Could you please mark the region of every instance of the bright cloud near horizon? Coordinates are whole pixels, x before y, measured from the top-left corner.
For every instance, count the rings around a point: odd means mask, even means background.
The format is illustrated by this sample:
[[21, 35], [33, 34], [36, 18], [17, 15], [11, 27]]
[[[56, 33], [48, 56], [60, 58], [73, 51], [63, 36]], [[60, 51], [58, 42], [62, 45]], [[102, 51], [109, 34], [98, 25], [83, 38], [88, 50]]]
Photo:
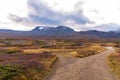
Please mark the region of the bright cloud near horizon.
[[104, 31], [115, 30], [120, 28], [120, 4], [119, 6], [120, 0], [0, 0], [0, 29], [5, 29], [24, 30], [30, 30], [36, 26], [39, 25], [55, 26], [62, 25], [68, 26], [76, 30], [77, 31], [83, 30], [87, 30], [94, 29]]

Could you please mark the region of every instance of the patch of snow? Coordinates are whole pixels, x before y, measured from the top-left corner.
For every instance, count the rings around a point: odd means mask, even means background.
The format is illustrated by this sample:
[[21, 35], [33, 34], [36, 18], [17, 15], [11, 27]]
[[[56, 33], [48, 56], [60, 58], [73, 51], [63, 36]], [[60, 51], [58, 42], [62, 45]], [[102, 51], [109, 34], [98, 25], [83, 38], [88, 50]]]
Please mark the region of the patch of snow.
[[64, 28], [62, 29], [66, 29], [68, 28]]
[[38, 28], [40, 29], [38, 30], [41, 30], [46, 29], [44, 28], [46, 27], [42, 26]]

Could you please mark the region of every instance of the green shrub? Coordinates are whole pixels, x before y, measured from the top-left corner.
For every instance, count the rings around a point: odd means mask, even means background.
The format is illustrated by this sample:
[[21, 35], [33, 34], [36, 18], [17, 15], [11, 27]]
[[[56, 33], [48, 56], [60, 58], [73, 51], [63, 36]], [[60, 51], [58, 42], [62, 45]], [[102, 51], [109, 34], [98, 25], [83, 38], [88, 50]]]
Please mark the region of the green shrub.
[[7, 49], [4, 51], [4, 53], [9, 54], [16, 53], [20, 51], [20, 50], [14, 47]]
[[23, 67], [16, 65], [0, 65], [0, 80], [9, 80], [15, 76], [18, 75], [23, 72]]

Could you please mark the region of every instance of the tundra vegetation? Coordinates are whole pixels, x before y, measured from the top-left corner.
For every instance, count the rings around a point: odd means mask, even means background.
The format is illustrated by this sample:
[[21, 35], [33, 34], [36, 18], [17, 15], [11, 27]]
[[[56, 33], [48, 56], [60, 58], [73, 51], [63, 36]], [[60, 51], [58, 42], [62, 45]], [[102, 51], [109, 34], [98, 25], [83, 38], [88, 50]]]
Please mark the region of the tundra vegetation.
[[66, 55], [70, 55], [73, 57], [81, 58], [90, 56], [96, 54], [97, 54], [105, 50], [105, 48], [101, 46], [104, 45], [106, 45], [100, 41], [95, 41], [77, 40], [57, 39], [51, 40], [53, 39], [47, 40], [41, 40], [23, 39], [0, 39], [0, 80], [44, 80], [45, 76], [47, 76], [50, 72], [54, 63], [56, 62], [58, 58], [57, 59], [57, 54], [61, 54], [60, 53], [64, 54], [64, 58]]
[[108, 65], [109, 65], [111, 70], [114, 74], [118, 80], [120, 80], [120, 42], [116, 41], [118, 42], [114, 42], [113, 47], [116, 49], [114, 53], [110, 54], [108, 57]]

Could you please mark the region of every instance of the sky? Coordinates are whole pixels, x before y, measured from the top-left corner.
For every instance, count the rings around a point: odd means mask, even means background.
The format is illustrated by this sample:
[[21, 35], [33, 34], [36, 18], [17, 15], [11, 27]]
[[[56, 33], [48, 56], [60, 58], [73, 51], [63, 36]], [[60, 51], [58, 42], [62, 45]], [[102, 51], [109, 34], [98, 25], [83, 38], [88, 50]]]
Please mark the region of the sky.
[[39, 25], [42, 26], [50, 26], [54, 27], [60, 25], [68, 26], [71, 28], [72, 28], [77, 31], [88, 30], [93, 30], [108, 31], [120, 29], [120, 0], [0, 0], [0, 29], [4, 29], [23, 30], [30, 30]]

